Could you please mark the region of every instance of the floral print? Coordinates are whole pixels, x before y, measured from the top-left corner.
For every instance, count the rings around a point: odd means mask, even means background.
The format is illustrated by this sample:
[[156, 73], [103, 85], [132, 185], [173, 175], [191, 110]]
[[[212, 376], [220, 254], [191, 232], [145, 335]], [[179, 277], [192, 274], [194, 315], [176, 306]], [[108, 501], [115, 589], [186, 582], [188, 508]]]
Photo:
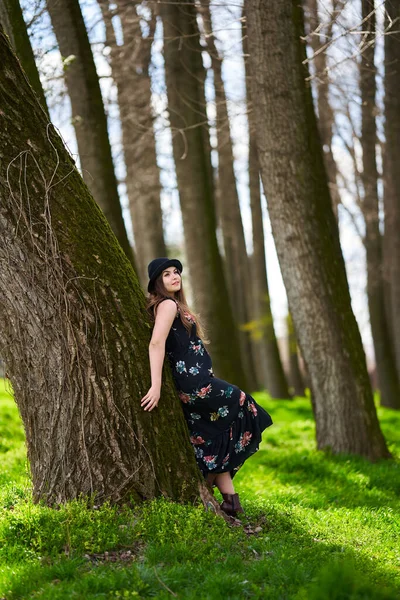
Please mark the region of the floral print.
[[176, 363], [175, 367], [178, 373], [182, 374], [183, 372], [187, 372], [185, 362], [183, 360], [176, 362]]
[[189, 322], [193, 324], [197, 322], [196, 321], [192, 315], [188, 312], [187, 311], [183, 311], [183, 313], [185, 317]]
[[204, 456], [203, 459], [204, 462], [210, 470], [215, 468], [217, 466], [216, 463], [218, 457], [215, 455], [213, 455], [208, 456]]
[[229, 386], [225, 389], [223, 389], [220, 391], [220, 395], [229, 398], [231, 397], [234, 390], [235, 389], [231, 386]]
[[212, 386], [210, 383], [209, 385], [202, 388], [194, 393], [200, 398], [207, 398], [211, 392]]
[[[190, 332], [183, 326], [179, 310], [166, 341], [166, 353], [172, 369], [172, 373], [181, 403], [182, 410], [187, 424], [190, 441], [199, 467], [205, 477], [211, 470], [215, 473], [230, 472], [232, 478], [246, 459], [257, 451], [261, 438], [261, 432], [273, 423], [269, 414], [255, 402], [253, 398], [238, 387], [216, 377], [213, 371], [211, 358], [201, 339], [197, 336], [197, 325], [194, 318]], [[227, 332], [227, 343], [229, 343], [229, 332]], [[191, 323], [188, 312], [186, 316]]]
[[204, 439], [200, 436], [199, 435], [197, 436], [192, 436], [191, 435], [190, 440], [193, 445], [200, 445], [205, 443]]
[[184, 404], [191, 404], [193, 401], [192, 396], [181, 391], [178, 394], [181, 400]]
[[211, 421], [215, 421], [221, 417], [226, 417], [228, 414], [229, 413], [228, 406], [222, 406], [224, 407], [220, 407], [217, 412], [214, 412], [210, 414], [210, 417]]
[[202, 365], [198, 363], [196, 363], [196, 365], [189, 368], [189, 373], [192, 375], [198, 375], [200, 372]]
[[195, 355], [199, 355], [203, 356], [205, 349], [202, 341], [199, 337], [196, 341], [190, 341], [190, 343], [189, 350], [195, 354]]
[[254, 402], [250, 401], [248, 403], [248, 410], [252, 413], [254, 417], [258, 415], [257, 409]]
[[242, 434], [241, 434], [239, 439], [235, 445], [235, 452], [237, 453], [243, 451], [248, 444], [249, 444], [252, 437], [252, 433], [248, 431], [247, 431]]

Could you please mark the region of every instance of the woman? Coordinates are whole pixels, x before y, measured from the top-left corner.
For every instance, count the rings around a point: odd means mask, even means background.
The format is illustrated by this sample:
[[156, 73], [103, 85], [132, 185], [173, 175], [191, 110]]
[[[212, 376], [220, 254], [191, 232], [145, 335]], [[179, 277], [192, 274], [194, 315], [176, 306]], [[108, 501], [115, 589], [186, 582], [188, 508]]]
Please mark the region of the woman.
[[223, 496], [222, 510], [230, 515], [235, 516], [237, 512], [243, 512], [238, 495], [234, 489], [232, 478], [246, 459], [258, 449], [262, 431], [273, 423], [270, 415], [250, 396], [236, 386], [214, 376], [211, 359], [204, 345], [206, 341], [199, 319], [188, 308], [183, 290], [181, 275], [183, 268], [179, 259], [157, 258], [148, 264], [149, 281], [148, 286], [149, 293], [147, 309], [155, 322], [149, 348], [152, 385], [148, 392], [140, 401], [145, 410], [151, 411], [157, 406], [160, 396], [163, 360], [166, 351], [186, 419], [199, 468], [210, 485], [216, 485]]

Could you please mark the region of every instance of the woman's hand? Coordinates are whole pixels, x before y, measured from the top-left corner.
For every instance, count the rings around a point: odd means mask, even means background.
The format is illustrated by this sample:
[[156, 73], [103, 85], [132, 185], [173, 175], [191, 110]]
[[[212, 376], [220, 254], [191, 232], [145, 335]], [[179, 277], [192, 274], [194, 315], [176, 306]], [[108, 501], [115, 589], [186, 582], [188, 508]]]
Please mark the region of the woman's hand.
[[160, 388], [152, 386], [147, 393], [141, 400], [141, 405], [144, 409], [146, 411], [150, 411], [154, 408], [157, 407], [160, 396]]

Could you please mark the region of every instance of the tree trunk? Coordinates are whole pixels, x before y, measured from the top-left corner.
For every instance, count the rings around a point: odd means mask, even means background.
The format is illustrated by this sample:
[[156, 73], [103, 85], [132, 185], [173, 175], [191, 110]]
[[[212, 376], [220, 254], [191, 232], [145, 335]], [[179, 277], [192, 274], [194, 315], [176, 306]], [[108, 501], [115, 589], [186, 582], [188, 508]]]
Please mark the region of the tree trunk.
[[122, 0], [117, 2], [117, 13], [120, 18], [123, 36], [123, 45], [117, 45], [112, 20], [113, 12], [108, 0], [97, 0], [102, 10], [106, 31], [106, 43], [111, 48], [110, 61], [113, 77], [117, 87], [123, 146], [126, 168], [126, 187], [132, 221], [135, 244], [135, 255], [139, 278], [143, 288], [147, 289], [148, 278], [147, 265], [153, 258], [167, 255], [163, 232], [162, 215], [160, 200], [161, 190], [159, 169], [157, 163], [153, 124], [151, 82], [149, 71], [152, 45], [156, 22], [156, 16], [153, 7], [150, 21], [148, 22], [149, 30], [147, 37], [143, 37], [140, 25], [141, 18], [137, 13], [138, 2], [127, 3]]
[[298, 396], [305, 397], [305, 387], [300, 369], [297, 346], [297, 342], [292, 319], [290, 313], [287, 314], [287, 332], [288, 354], [289, 381], [292, 388], [294, 396]]
[[125, 253], [134, 265], [133, 253], [127, 235], [121, 209], [107, 128], [107, 122], [98, 78], [90, 45], [78, 0], [47, 0], [47, 6], [61, 53], [64, 58], [74, 57], [65, 69], [65, 79], [71, 101], [72, 115], [77, 141], [83, 177], [95, 199], [104, 213]]
[[385, 36], [385, 162], [384, 178], [385, 182], [385, 246], [391, 296], [390, 300], [391, 316], [389, 320], [392, 329], [398, 378], [400, 375], [400, 234], [400, 148], [399, 144], [400, 134], [400, 35], [398, 31], [398, 25], [400, 17], [400, 0], [393, 0], [385, 3], [388, 24], [390, 19], [393, 24], [393, 31], [389, 30]]
[[249, 332], [239, 328], [250, 321], [252, 308], [251, 279], [250, 268], [245, 239], [233, 162], [234, 160], [227, 102], [222, 74], [222, 60], [215, 45], [209, 4], [209, 0], [201, 0], [200, 12], [205, 32], [205, 38], [213, 72], [215, 94], [216, 116], [216, 129], [218, 160], [218, 175], [216, 180], [217, 216], [222, 230], [226, 265], [226, 277], [235, 321], [237, 325], [242, 358], [248, 380], [257, 389], [257, 379], [253, 357], [253, 347]]
[[305, 53], [302, 9], [296, 0], [248, 0], [248, 27], [251, 67], [256, 76], [252, 79], [254, 106], [258, 126], [257, 131], [258, 151], [264, 188], [267, 196], [271, 223], [284, 282], [299, 344], [309, 372], [315, 405], [317, 444], [320, 449], [330, 447], [331, 451], [359, 454], [373, 460], [390, 456], [378, 423], [359, 330], [353, 313], [337, 226], [334, 216], [310, 87], [304, 82], [309, 72], [304, 65]]
[[[271, 309], [265, 251], [265, 245], [260, 185], [259, 162], [257, 153], [256, 136], [256, 127], [251, 92], [251, 66], [245, 58], [246, 86], [249, 138], [249, 185], [253, 238], [253, 278], [255, 318], [261, 333], [263, 368], [263, 382], [270, 395], [275, 398], [289, 398], [290, 394], [280, 355], [274, 327], [273, 317]], [[248, 56], [248, 47], [247, 28], [243, 19], [242, 35], [244, 56]]]
[[20, 4], [18, 0], [0, 0], [0, 23], [9, 37], [12, 46], [21, 63], [31, 85], [34, 90], [41, 105], [49, 118], [48, 109], [43, 89], [35, 61], [33, 52]]
[[191, 285], [195, 299], [195, 305], [210, 332], [212, 354], [217, 376], [232, 382], [244, 390], [247, 386], [247, 379], [240, 355], [237, 332], [234, 323], [230, 301], [224, 276], [222, 261], [217, 244], [213, 178], [204, 86], [205, 72], [202, 61], [194, 3], [190, 1], [184, 5], [177, 3], [161, 3], [160, 8], [164, 30], [164, 53], [169, 115], [173, 140], [173, 149], [184, 229], [186, 252], [190, 269]]
[[[316, 80], [318, 115], [318, 123], [322, 146], [325, 164], [335, 217], [338, 219], [338, 206], [341, 201], [337, 183], [337, 168], [332, 149], [332, 141], [334, 121], [334, 113], [329, 98], [329, 78], [326, 51], [318, 52], [323, 45], [332, 37], [332, 28], [334, 21], [335, 6], [338, 0], [333, 0], [332, 14], [331, 14], [327, 24], [322, 29], [318, 13], [318, 0], [308, 0], [309, 14], [310, 38], [310, 44], [314, 54], [313, 60], [315, 69]], [[311, 34], [318, 29], [318, 35]]]
[[0, 32], [0, 104], [2, 108], [0, 132], [0, 290], [0, 353], [5, 361], [25, 428], [35, 501], [42, 499], [52, 505], [83, 495], [94, 494], [96, 503], [129, 501], [130, 495], [136, 499], [151, 498], [161, 494], [174, 499], [192, 500], [205, 489], [189, 441], [188, 431], [167, 363], [164, 368], [164, 382], [159, 408], [148, 414], [141, 409], [140, 400], [150, 386], [148, 350], [151, 328], [146, 315], [144, 297], [135, 274], [105, 218], [93, 199], [53, 127], [49, 125], [4, 35]]
[[376, 90], [374, 56], [375, 47], [373, 43], [375, 35], [375, 23], [374, 0], [362, 0], [362, 19], [366, 19], [362, 27], [364, 48], [362, 49], [360, 69], [360, 86], [362, 105], [362, 131], [361, 140], [363, 155], [363, 165], [362, 180], [364, 189], [363, 212], [366, 230], [364, 242], [366, 250], [367, 270], [367, 290], [370, 319], [375, 355], [377, 373], [382, 405], [398, 409], [400, 408], [400, 387], [386, 319], [382, 271], [382, 243], [379, 222], [378, 174], [377, 170], [375, 146], [377, 141], [375, 116], [376, 110]]

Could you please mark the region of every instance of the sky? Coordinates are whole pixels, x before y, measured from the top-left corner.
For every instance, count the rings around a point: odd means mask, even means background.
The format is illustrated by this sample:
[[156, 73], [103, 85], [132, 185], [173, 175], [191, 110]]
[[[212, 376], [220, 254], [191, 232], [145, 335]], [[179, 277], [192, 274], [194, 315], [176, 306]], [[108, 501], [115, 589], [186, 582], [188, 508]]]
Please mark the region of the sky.
[[[223, 57], [223, 75], [228, 102], [235, 159], [234, 166], [237, 179], [241, 210], [248, 252], [252, 253], [252, 238], [247, 169], [248, 141], [243, 62], [241, 43], [241, 0], [233, 2], [212, 0], [212, 17], [217, 46]], [[343, 206], [339, 207], [339, 220], [342, 249], [345, 259], [353, 307], [360, 329], [367, 354], [370, 361], [373, 355], [365, 289], [365, 251], [353, 222], [362, 230], [363, 222], [354, 200], [354, 180], [351, 163], [342, 139], [352, 134], [346, 118], [339, 118], [333, 148], [334, 155], [348, 182], [347, 188], [341, 191]], [[183, 244], [183, 229], [172, 153], [171, 136], [168, 124], [162, 51], [162, 25], [158, 22], [152, 52], [152, 65], [151, 69], [155, 134], [159, 167], [161, 171], [163, 222], [167, 244]], [[30, 30], [32, 44], [37, 60], [43, 85], [47, 96], [52, 121], [58, 129], [71, 153], [79, 164], [75, 135], [71, 122], [71, 109], [62, 78], [62, 64], [48, 15], [44, 12]], [[104, 47], [105, 32], [96, 0], [81, 2], [86, 25], [88, 29], [108, 116], [109, 131], [120, 194], [127, 231], [132, 244], [134, 240], [124, 182], [125, 169], [122, 157], [122, 147], [115, 88], [112, 83], [110, 68], [107, 59], [109, 49]], [[359, 2], [349, 2], [341, 18], [334, 27], [334, 36], [339, 40], [328, 49], [332, 78], [340, 87], [340, 92], [333, 86], [331, 95], [332, 103], [343, 103], [343, 88], [346, 100], [355, 99], [347, 103], [355, 124], [359, 124], [359, 104], [354, 84], [357, 80], [356, 60], [343, 60], [357, 51], [358, 35], [342, 35], [348, 25], [358, 22]], [[273, 316], [278, 336], [284, 336], [287, 301], [268, 216], [267, 203], [264, 197], [263, 212], [267, 266]], [[206, 83], [207, 110], [211, 128], [211, 145], [216, 143], [214, 127], [215, 109], [212, 76], [209, 72]], [[32, 2], [23, 0], [24, 16], [28, 22], [32, 17]], [[326, 10], [330, 0], [320, 2], [322, 18], [326, 18]], [[382, 42], [377, 39], [377, 57], [382, 56]], [[204, 65], [209, 67], [209, 57], [203, 52]], [[214, 166], [218, 163], [215, 150], [212, 156]], [[378, 13], [378, 22], [382, 24], [382, 12]], [[114, 19], [118, 40], [118, 21]], [[381, 102], [382, 86], [378, 77]]]

